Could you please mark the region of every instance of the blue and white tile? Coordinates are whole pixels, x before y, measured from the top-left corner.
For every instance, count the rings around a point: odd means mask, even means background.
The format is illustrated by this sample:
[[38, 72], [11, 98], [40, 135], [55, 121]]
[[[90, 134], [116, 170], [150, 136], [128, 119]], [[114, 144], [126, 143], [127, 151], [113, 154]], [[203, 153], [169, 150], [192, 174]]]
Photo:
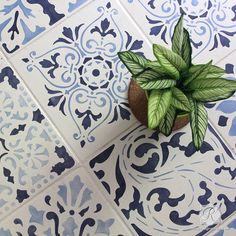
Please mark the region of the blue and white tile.
[[220, 230], [216, 230], [217, 232], [212, 235], [217, 236], [235, 236], [236, 234], [236, 219], [234, 216], [234, 219], [232, 219], [226, 223], [224, 225], [220, 226]]
[[[207, 105], [208, 108], [209, 118], [212, 122], [218, 131], [222, 136], [225, 140], [235, 152], [236, 154], [236, 94], [233, 95], [233, 96], [228, 99], [220, 101], [215, 103], [211, 103]], [[218, 63], [218, 65], [225, 69], [227, 74], [226, 73], [226, 78], [230, 79], [231, 80], [236, 80], [236, 62], [235, 64], [236, 51]]]
[[181, 13], [185, 13], [185, 26], [189, 31], [191, 36], [193, 48], [193, 57], [199, 56], [196, 60], [201, 63], [206, 62], [212, 59], [218, 60], [229, 54], [234, 49], [236, 49], [236, 45], [235, 41], [236, 37], [236, 4], [234, 0], [175, 0], [171, 1], [163, 0], [123, 0], [119, 1], [124, 5], [128, 12], [149, 39], [154, 43], [166, 44], [171, 45], [171, 37], [173, 33], [175, 25]]
[[206, 138], [200, 152], [196, 152], [191, 141], [191, 136], [190, 127], [188, 126], [181, 130], [173, 133], [170, 137], [165, 137], [142, 126], [134, 127], [134, 129], [128, 131], [105, 148], [102, 152], [97, 154], [88, 164], [93, 171], [112, 200], [119, 209], [127, 223], [133, 227], [137, 235], [143, 236], [164, 235], [203, 235], [209, 231], [213, 226], [221, 224], [228, 217], [236, 211], [236, 175], [235, 171], [231, 171], [236, 165], [236, 159], [234, 155], [221, 139], [213, 128], [209, 125], [207, 132]]
[[0, 63], [0, 180], [0, 220], [8, 214], [45, 188], [77, 164], [63, 142], [53, 128], [43, 112], [39, 108], [22, 83], [20, 79], [6, 61], [3, 58]]
[[110, 1], [94, 1], [57, 27], [51, 31], [40, 40], [32, 44], [21, 52], [14, 56], [11, 60], [22, 77], [67, 141], [78, 155], [82, 159], [94, 152], [100, 147], [104, 145], [132, 125], [136, 121], [132, 115], [128, 106], [127, 93], [131, 75], [118, 58], [117, 52], [123, 50], [132, 50], [136, 52], [148, 52], [146, 56], [150, 58], [152, 53], [150, 49], [150, 45], [146, 43], [136, 28], [129, 24], [127, 18], [120, 8], [116, 1]]
[[61, 235], [70, 236], [77, 235], [84, 236], [88, 235], [99, 236], [131, 236], [131, 234], [124, 224], [121, 221], [119, 217], [110, 207], [97, 190], [96, 186], [92, 184], [84, 169], [79, 168], [68, 176], [62, 179], [47, 190], [40, 194], [30, 202], [17, 211], [6, 220], [0, 224], [0, 236], [23, 235], [46, 235], [44, 236]]
[[10, 57], [14, 53], [26, 45], [32, 40], [39, 36], [45, 31], [61, 20], [66, 16], [85, 3], [90, 0], [46, 0], [42, 1], [38, 0], [0, 0], [0, 16], [1, 20], [0, 25], [0, 41], [2, 49], [6, 55], [6, 56]]

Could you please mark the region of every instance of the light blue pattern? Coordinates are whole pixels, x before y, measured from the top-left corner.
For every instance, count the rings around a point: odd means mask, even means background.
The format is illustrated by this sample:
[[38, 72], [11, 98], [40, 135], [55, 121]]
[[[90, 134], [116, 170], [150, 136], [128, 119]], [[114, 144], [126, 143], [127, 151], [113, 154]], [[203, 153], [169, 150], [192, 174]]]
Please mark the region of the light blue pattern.
[[38, 210], [33, 206], [29, 206], [29, 211], [31, 215], [31, 217], [29, 221], [30, 223], [34, 223], [43, 224], [43, 219], [45, 212], [43, 211]]
[[[169, 43], [176, 23], [181, 14], [185, 14], [185, 23], [186, 27], [190, 33], [192, 42], [196, 50], [194, 50], [196, 56], [207, 51], [212, 51], [218, 48], [226, 47], [230, 47], [234, 40], [233, 37], [236, 33], [236, 6], [235, 2], [228, 0], [223, 1], [209, 0], [175, 0], [171, 1], [163, 0], [160, 1], [156, 0], [126, 0], [130, 5], [126, 4], [130, 14], [135, 14], [137, 5], [141, 7], [139, 14], [142, 21], [146, 21], [149, 26], [149, 29], [145, 28], [141, 25], [139, 26], [144, 29], [144, 31], [155, 39], [155, 36], [159, 36], [165, 43]], [[140, 22], [138, 18], [136, 22]], [[150, 31], [146, 31], [150, 29]]]
[[101, 6], [97, 8], [97, 18], [93, 21], [85, 24], [81, 24], [73, 28], [63, 27], [62, 36], [57, 39], [53, 44], [50, 50], [43, 52], [32, 51], [27, 58], [22, 59], [27, 65], [27, 70], [30, 72], [37, 70], [44, 81], [46, 90], [51, 97], [48, 102], [48, 106], [58, 109], [63, 115], [68, 117], [73, 121], [77, 128], [71, 136], [80, 143], [81, 147], [96, 140], [95, 134], [97, 130], [106, 125], [111, 125], [119, 120], [127, 121], [131, 119], [131, 113], [128, 107], [127, 98], [128, 85], [130, 80], [130, 75], [117, 56], [117, 52], [129, 49], [135, 51], [141, 50], [143, 44], [143, 40], [137, 40], [127, 32], [120, 29], [116, 17], [119, 13], [117, 9], [113, 8], [109, 1], [105, 6]]
[[98, 225], [96, 231], [97, 234], [104, 234], [108, 236], [110, 235], [110, 231], [109, 229], [114, 222], [114, 219], [110, 219], [106, 221], [98, 220]]
[[24, 45], [26, 44], [34, 38], [36, 37], [46, 29], [45, 27], [36, 26], [35, 31], [33, 32], [30, 30], [23, 20], [20, 20], [20, 22], [22, 26], [24, 33], [25, 37], [22, 43]]
[[[12, 69], [6, 61], [2, 61], [0, 71], [0, 133], [0, 163], [0, 176], [1, 180], [0, 189], [0, 221], [7, 214], [8, 214], [33, 195], [38, 193], [41, 188], [46, 186], [51, 183], [53, 179], [72, 167], [75, 163], [73, 159], [69, 154], [61, 143], [59, 138], [50, 125], [42, 113], [38, 108], [31, 97], [22, 85]], [[36, 214], [36, 210], [31, 207], [30, 210], [32, 214]], [[40, 218], [32, 218], [32, 220], [39, 222]]]
[[235, 100], [231, 100], [229, 99], [227, 100], [226, 100], [222, 102], [217, 106], [216, 110], [220, 111], [227, 114], [232, 114], [230, 113], [236, 112], [236, 102]]
[[[76, 174], [62, 180], [63, 184], [52, 186], [51, 191], [46, 191], [38, 196], [37, 199], [26, 208], [24, 214], [15, 216], [11, 218], [11, 224], [16, 226], [6, 231], [0, 229], [0, 236], [8, 236], [8, 231], [12, 235], [27, 235], [23, 232], [31, 233], [34, 232], [34, 235], [41, 235], [40, 232], [44, 232], [44, 235], [49, 236], [60, 235], [67, 236], [104, 235], [110, 236], [113, 235], [112, 227], [118, 222], [107, 213], [108, 207], [99, 202], [99, 196], [90, 189], [84, 181], [83, 177]], [[123, 233], [121, 228], [121, 233]]]
[[69, 6], [68, 12], [72, 12], [73, 11], [83, 4], [84, 3], [88, 1], [86, 0], [75, 0], [76, 2], [75, 3], [71, 3], [70, 1]]
[[70, 217], [62, 224], [62, 225], [64, 229], [63, 234], [63, 236], [73, 236], [75, 235], [74, 230], [78, 228], [78, 226], [75, 222], [74, 218]]
[[235, 159], [234, 155], [220, 138], [211, 125], [208, 126], [207, 134], [200, 152], [196, 151], [190, 138], [191, 132], [189, 127], [174, 133], [168, 137], [165, 137], [156, 131], [152, 131], [140, 125], [128, 131], [118, 138], [90, 161], [90, 166], [101, 183], [116, 205], [124, 215], [129, 223], [134, 229], [138, 235], [205, 235], [215, 225], [220, 226], [221, 222], [225, 220], [236, 211], [235, 205], [236, 201], [234, 197], [236, 188], [234, 181], [236, 173], [231, 167], [235, 164]]
[[2, 228], [0, 228], [0, 235], [3, 236], [12, 236], [11, 232], [9, 231], [11, 230], [5, 230]]

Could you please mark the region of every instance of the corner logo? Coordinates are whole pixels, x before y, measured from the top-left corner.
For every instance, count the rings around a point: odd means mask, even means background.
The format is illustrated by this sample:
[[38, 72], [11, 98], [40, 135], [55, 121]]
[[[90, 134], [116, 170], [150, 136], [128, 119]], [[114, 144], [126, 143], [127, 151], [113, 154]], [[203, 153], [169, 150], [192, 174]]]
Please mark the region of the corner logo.
[[211, 204], [203, 206], [200, 212], [200, 218], [202, 227], [203, 226], [210, 226], [214, 224], [218, 224], [221, 223], [221, 214], [222, 216], [221, 209], [221, 204], [217, 205], [217, 204], [212, 205]]

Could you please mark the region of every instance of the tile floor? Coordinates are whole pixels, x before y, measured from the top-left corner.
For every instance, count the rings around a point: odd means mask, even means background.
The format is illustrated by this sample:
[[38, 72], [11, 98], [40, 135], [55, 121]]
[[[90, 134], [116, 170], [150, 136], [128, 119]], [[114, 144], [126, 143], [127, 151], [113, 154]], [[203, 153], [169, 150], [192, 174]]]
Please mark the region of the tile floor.
[[28, 236], [38, 235], [52, 236], [103, 235], [118, 236], [201, 235], [232, 236], [236, 235], [236, 96], [221, 102], [206, 104], [210, 119], [206, 139], [200, 152], [195, 152], [192, 144], [189, 125], [167, 138], [140, 125], [132, 115], [127, 103], [127, 91], [130, 79], [130, 75], [116, 56], [118, 51], [127, 50], [144, 53], [146, 57], [151, 58], [151, 43], [156, 42], [168, 46], [174, 26], [180, 14], [185, 13], [185, 25], [190, 31], [194, 48], [194, 61], [199, 62], [206, 62], [211, 59], [217, 64], [225, 68], [229, 79], [236, 79], [236, 5], [234, 0], [74, 0], [1, 0], [0, 5], [0, 183], [0, 236]]

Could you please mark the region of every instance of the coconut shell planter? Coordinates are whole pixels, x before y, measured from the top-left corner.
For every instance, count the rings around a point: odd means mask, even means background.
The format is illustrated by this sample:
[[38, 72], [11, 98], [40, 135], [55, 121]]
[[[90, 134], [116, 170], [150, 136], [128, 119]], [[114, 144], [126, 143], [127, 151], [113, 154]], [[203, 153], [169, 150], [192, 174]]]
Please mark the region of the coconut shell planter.
[[151, 129], [157, 129], [166, 136], [170, 135], [172, 131], [179, 129], [190, 123], [193, 142], [196, 150], [200, 150], [202, 144], [204, 140], [208, 123], [208, 115], [203, 103], [217, 101], [231, 97], [236, 92], [236, 81], [228, 80], [224, 78], [225, 70], [217, 66], [213, 65], [211, 61], [205, 64], [193, 64], [192, 59], [192, 51], [189, 33], [184, 27], [183, 23], [184, 17], [182, 14], [175, 28], [172, 38], [172, 50], [157, 44], [153, 44], [153, 52], [156, 58], [155, 61], [148, 60], [142, 54], [129, 51], [119, 52], [118, 56], [130, 72], [132, 76], [128, 94], [129, 104], [134, 115], [141, 123]]

